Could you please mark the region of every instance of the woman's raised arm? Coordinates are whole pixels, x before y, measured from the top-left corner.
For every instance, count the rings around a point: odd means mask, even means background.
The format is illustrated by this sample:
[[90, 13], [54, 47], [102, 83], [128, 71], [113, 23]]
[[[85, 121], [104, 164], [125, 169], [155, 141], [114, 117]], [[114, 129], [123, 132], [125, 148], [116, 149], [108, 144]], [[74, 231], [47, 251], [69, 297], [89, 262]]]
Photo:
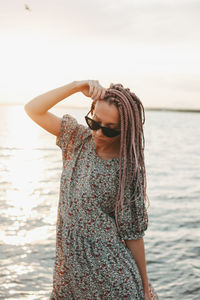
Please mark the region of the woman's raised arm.
[[59, 136], [60, 132], [61, 124], [61, 118], [52, 113], [48, 112], [48, 110], [64, 99], [77, 92], [82, 92], [86, 96], [93, 98], [97, 97], [104, 96], [105, 90], [97, 81], [91, 80], [84, 81], [74, 81], [70, 83], [60, 87], [47, 92], [33, 99], [24, 106], [24, 108], [29, 117], [40, 126], [55, 136]]
[[63, 86], [47, 92], [33, 99], [24, 106], [24, 108], [29, 117], [40, 126], [52, 134], [59, 137], [61, 125], [61, 118], [47, 111], [51, 108], [57, 104], [57, 103], [78, 91], [76, 82], [73, 82]]

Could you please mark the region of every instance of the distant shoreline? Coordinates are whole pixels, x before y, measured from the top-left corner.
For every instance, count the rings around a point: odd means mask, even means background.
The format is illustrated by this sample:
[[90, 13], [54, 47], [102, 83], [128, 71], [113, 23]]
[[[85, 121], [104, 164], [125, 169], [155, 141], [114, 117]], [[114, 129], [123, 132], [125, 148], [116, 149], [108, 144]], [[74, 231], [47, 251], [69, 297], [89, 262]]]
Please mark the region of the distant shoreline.
[[163, 111], [178, 112], [187, 112], [196, 113], [200, 113], [200, 109], [189, 109], [185, 108], [187, 109], [175, 108], [159, 108], [151, 107], [153, 108], [147, 107], [144, 109], [147, 111]]
[[[192, 109], [186, 108], [176, 108], [158, 107], [144, 107], [145, 111], [164, 111], [175, 112], [179, 112], [200, 113], [200, 108], [194, 109], [193, 107]], [[86, 109], [89, 107], [87, 106], [81, 106], [63, 105], [58, 105], [54, 108], [62, 108], [79, 109]], [[20, 103], [0, 103], [0, 106], [24, 106], [24, 104]]]

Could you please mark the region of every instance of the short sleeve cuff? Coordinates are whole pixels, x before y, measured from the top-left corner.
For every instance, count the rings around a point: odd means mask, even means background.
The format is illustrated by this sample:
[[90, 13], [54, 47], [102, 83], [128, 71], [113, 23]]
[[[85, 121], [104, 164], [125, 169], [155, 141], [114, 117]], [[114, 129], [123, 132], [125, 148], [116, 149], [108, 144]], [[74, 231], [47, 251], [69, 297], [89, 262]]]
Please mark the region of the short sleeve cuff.
[[134, 234], [126, 233], [125, 233], [121, 235], [120, 233], [121, 239], [126, 240], [138, 240], [142, 238], [145, 234], [145, 232], [142, 232], [137, 234], [133, 233]]

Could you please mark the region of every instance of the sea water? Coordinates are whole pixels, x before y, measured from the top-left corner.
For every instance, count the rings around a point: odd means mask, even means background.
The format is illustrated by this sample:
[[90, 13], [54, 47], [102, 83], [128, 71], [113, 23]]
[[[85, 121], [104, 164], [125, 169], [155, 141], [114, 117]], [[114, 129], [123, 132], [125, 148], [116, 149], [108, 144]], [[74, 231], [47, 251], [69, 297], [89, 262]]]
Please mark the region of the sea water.
[[[52, 288], [52, 279], [55, 254], [55, 240], [57, 207], [59, 196], [59, 187], [62, 168], [62, 157], [60, 148], [56, 146], [56, 138], [33, 122], [26, 114], [22, 106], [0, 106], [0, 222], [1, 226], [0, 237], [0, 299], [48, 299]], [[144, 238], [145, 242], [148, 275], [150, 280], [161, 299], [191, 300], [200, 299], [200, 236], [199, 232], [200, 214], [200, 114], [186, 112], [146, 111], [145, 134], [145, 158], [147, 174], [148, 192], [150, 207], [148, 211], [149, 217], [149, 226]], [[61, 117], [66, 113], [73, 115], [80, 123], [84, 123], [84, 116], [88, 109], [54, 108], [51, 111]]]

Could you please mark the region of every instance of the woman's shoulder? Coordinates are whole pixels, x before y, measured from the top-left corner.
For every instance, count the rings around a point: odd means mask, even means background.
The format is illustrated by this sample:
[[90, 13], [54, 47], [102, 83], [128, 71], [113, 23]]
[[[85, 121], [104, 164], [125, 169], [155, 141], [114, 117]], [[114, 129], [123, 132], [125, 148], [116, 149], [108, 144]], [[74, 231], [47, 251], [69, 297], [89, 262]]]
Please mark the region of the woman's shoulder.
[[82, 124], [78, 123], [76, 119], [72, 116], [68, 114], [66, 114], [62, 117], [60, 134], [57, 138], [56, 141], [56, 145], [57, 145], [61, 148], [63, 152], [67, 152], [72, 151], [76, 148], [83, 144], [87, 138], [91, 136], [91, 130], [87, 127]]

